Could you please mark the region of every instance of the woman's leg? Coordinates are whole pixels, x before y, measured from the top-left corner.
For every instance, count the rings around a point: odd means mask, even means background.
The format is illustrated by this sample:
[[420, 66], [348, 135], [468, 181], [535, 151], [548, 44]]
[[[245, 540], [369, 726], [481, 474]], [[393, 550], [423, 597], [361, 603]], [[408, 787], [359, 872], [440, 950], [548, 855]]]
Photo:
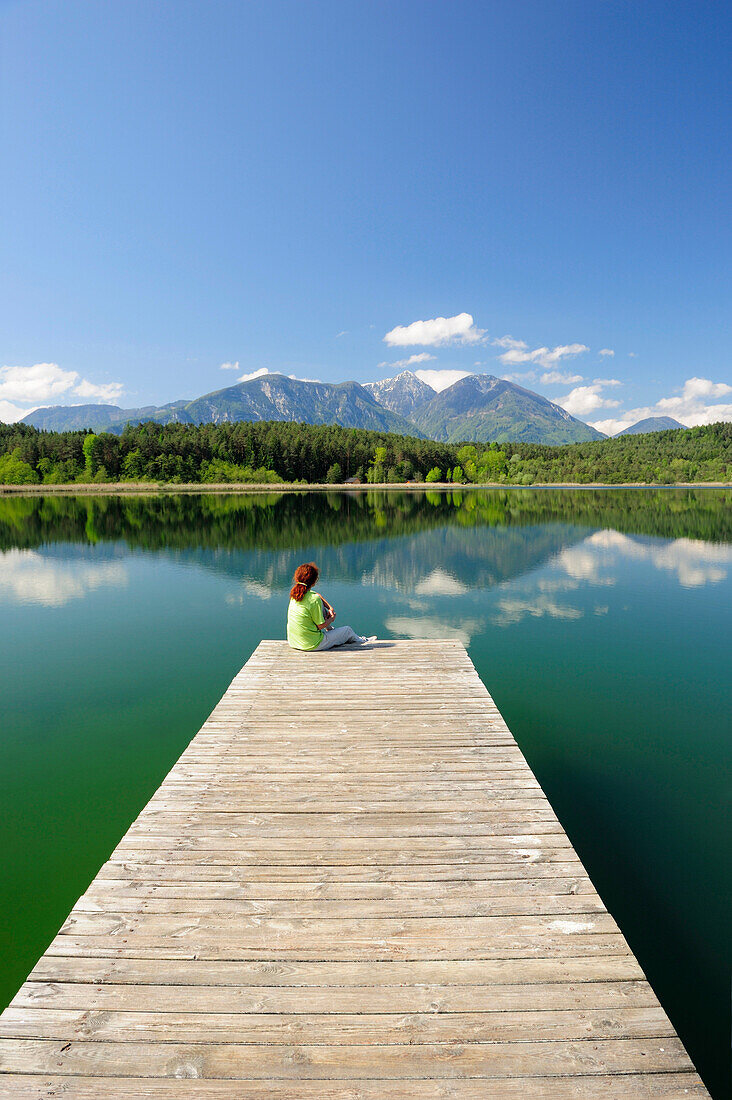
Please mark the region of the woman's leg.
[[342, 645], [351, 642], [363, 642], [362, 637], [356, 634], [350, 626], [341, 626], [343, 627], [334, 628], [324, 633], [323, 637], [316, 651], [321, 651]]

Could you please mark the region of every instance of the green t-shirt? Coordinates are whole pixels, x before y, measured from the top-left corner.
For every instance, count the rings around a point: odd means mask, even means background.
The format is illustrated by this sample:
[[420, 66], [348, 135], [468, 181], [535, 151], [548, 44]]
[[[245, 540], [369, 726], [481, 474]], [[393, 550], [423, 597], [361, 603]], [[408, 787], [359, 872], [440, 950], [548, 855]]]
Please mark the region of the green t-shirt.
[[316, 648], [324, 636], [317, 626], [325, 621], [321, 598], [309, 590], [300, 602], [290, 598], [287, 620], [287, 639], [290, 647], [301, 650], [311, 650]]

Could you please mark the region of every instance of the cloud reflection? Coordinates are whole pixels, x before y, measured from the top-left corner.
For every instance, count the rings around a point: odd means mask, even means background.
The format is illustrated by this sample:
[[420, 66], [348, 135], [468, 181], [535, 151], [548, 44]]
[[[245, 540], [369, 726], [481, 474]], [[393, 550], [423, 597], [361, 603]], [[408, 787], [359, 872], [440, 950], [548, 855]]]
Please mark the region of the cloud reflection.
[[437, 567], [428, 575], [415, 585], [415, 591], [418, 595], [441, 596], [452, 596], [461, 595], [468, 591], [468, 586], [451, 573]]
[[508, 596], [498, 600], [494, 623], [502, 626], [516, 624], [528, 616], [535, 618], [546, 617], [568, 621], [582, 618], [584, 612], [580, 609], [558, 602], [550, 596], [545, 594], [529, 595], [523, 596]]
[[[607, 529], [593, 534], [580, 547], [564, 551], [558, 558], [559, 563], [573, 576], [578, 576], [572, 569], [587, 568], [586, 580], [602, 584], [614, 583], [611, 579], [600, 575], [600, 567], [610, 567], [621, 558], [647, 561], [656, 569], [673, 573], [682, 587], [693, 588], [724, 581], [732, 564], [732, 546], [684, 538], [658, 543], [631, 537], [614, 530]], [[594, 561], [595, 573], [591, 572], [590, 561]], [[572, 555], [578, 555], [579, 562]]]
[[434, 616], [409, 617], [405, 616], [394, 616], [385, 620], [385, 627], [392, 634], [403, 637], [434, 640], [446, 639], [460, 642], [467, 647], [470, 643], [472, 636], [482, 632], [486, 626], [482, 620], [472, 619], [462, 619], [458, 625], [447, 623]]
[[244, 577], [241, 583], [241, 590], [235, 593], [229, 593], [226, 597], [226, 602], [231, 605], [244, 605], [247, 601], [247, 597], [263, 600], [270, 600], [274, 594], [272, 588], [268, 585], [252, 578]]
[[128, 575], [125, 566], [118, 562], [63, 561], [46, 557], [34, 550], [14, 549], [0, 554], [0, 593], [14, 601], [51, 607], [60, 607], [73, 600], [85, 597], [91, 592], [103, 587], [125, 587], [128, 583]]

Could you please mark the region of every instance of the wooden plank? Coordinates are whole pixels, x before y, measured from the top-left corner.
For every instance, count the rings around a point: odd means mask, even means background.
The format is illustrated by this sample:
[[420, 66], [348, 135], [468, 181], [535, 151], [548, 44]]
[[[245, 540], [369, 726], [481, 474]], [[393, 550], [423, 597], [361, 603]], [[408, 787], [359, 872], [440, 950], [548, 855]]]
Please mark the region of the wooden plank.
[[439, 882], [407, 882], [385, 883], [370, 881], [351, 883], [312, 880], [302, 883], [289, 882], [277, 883], [267, 881], [231, 883], [215, 882], [161, 883], [130, 879], [95, 879], [75, 907], [83, 909], [85, 900], [94, 900], [94, 911], [108, 910], [107, 900], [115, 897], [195, 899], [224, 899], [253, 902], [294, 900], [307, 901], [347, 901], [376, 900], [427, 905], [438, 903], [469, 901], [491, 903], [491, 899], [507, 897], [565, 895], [569, 898], [578, 895], [592, 895], [593, 903], [604, 909], [587, 875], [546, 879], [524, 876], [481, 881], [452, 882], [448, 894]]
[[422, 1100], [528, 1100], [607, 1100], [613, 1096], [626, 1100], [698, 1100], [709, 1096], [695, 1072], [649, 1073], [635, 1073], [621, 1077], [603, 1075], [531, 1078], [522, 1077], [470, 1080], [455, 1078], [444, 1080], [392, 1080], [359, 1078], [357, 1082], [334, 1081], [330, 1079], [299, 1080], [294, 1082], [238, 1080], [234, 1088], [231, 1081], [191, 1079], [146, 1078], [142, 1081], [127, 1078], [29, 1075], [0, 1075], [0, 1100], [49, 1100], [62, 1095], [80, 1100], [231, 1100], [383, 1100], [414, 1100], [416, 1095]]
[[[472, 1042], [476, 1043], [593, 1038], [661, 1038], [674, 1036], [673, 1028], [659, 1005], [638, 1008], [554, 1011], [480, 1011], [451, 1013], [392, 1013], [383, 1015], [364, 1013], [316, 1013], [309, 1005], [307, 1013], [263, 1014], [206, 1011], [206, 1042], [237, 1044], [275, 1044], [396, 1045], [420, 1043]], [[200, 1041], [201, 1013], [181, 1010], [161, 1012], [157, 1005], [148, 1011], [108, 1010], [92, 1013], [87, 1008], [75, 1010], [9, 1008], [0, 1022], [0, 1038], [21, 1038], [61, 1040], [74, 1033], [77, 1041], [192, 1043]]]
[[85, 1041], [74, 1038], [68, 1042], [0, 1038], [0, 1066], [9, 1071], [135, 1077], [184, 1076], [232, 1079], [291, 1080], [325, 1077], [356, 1080], [373, 1075], [376, 1066], [384, 1079], [417, 1078], [470, 1078], [598, 1074], [622, 1075], [643, 1069], [646, 1073], [688, 1070], [688, 1058], [678, 1038], [540, 1041], [481, 1043], [463, 1042], [458, 1036], [450, 1043], [367, 1046], [348, 1044], [297, 1044], [295, 1050], [283, 1046], [215, 1042], [177, 1043]]
[[[122, 974], [90, 983], [63, 980], [26, 982], [10, 1006], [19, 1009], [49, 1009], [94, 1012], [127, 1011], [158, 1012], [297, 1014], [300, 1018], [311, 1013], [364, 1013], [397, 1014], [428, 1013], [444, 1015], [461, 1012], [500, 1013], [526, 1011], [526, 1003], [552, 1018], [555, 1011], [574, 1012], [579, 1021], [586, 1012], [612, 1012], [629, 1008], [657, 1008], [657, 1001], [648, 984], [641, 980], [613, 981], [533, 982], [529, 994], [524, 985], [501, 984], [473, 985], [391, 984], [384, 980], [372, 985], [296, 986], [280, 985], [174, 985], [146, 984], [141, 979], [155, 980], [155, 973], [140, 973], [139, 964], [125, 985]], [[129, 983], [135, 985], [135, 1009], [130, 1009]]]
[[[0, 1021], [0, 1098], [65, 1096], [101, 1100], [153, 1097], [295, 1100], [445, 1100], [707, 1096], [683, 1047], [462, 647], [456, 642], [395, 642], [358, 650], [303, 655], [269, 640], [261, 644], [75, 907]], [[315, 684], [326, 705], [315, 717], [301, 706]]]
[[510, 982], [516, 983], [621, 981], [642, 978], [642, 971], [632, 954], [558, 958], [470, 960], [421, 960], [417, 962], [400, 960], [346, 961], [320, 960], [314, 963], [297, 960], [176, 960], [147, 960], [134, 957], [128, 958], [83, 956], [79, 957], [44, 954], [31, 973], [31, 979], [58, 982], [74, 980], [97, 984], [110, 981], [134, 985], [151, 984], [201, 984], [269, 986], [274, 983], [283, 987], [326, 987], [331, 990], [339, 986], [463, 985]]
[[[453, 897], [425, 899], [400, 898], [383, 900], [362, 898], [344, 901], [328, 899], [282, 899], [262, 901], [247, 901], [227, 899], [202, 900], [185, 896], [146, 898], [132, 892], [118, 897], [110, 892], [97, 899], [88, 893], [76, 903], [74, 914], [89, 913], [109, 915], [121, 919], [123, 914], [191, 914], [204, 923], [226, 921], [245, 917], [264, 918], [316, 918], [321, 921], [350, 917], [467, 917], [497, 915], [520, 915], [594, 914], [603, 912], [602, 904], [596, 895], [589, 893], [573, 895], [558, 894], [541, 896], [535, 892], [515, 897], [492, 897], [489, 902], [483, 897], [467, 900]], [[114, 896], [115, 913], [110, 914], [109, 904]]]

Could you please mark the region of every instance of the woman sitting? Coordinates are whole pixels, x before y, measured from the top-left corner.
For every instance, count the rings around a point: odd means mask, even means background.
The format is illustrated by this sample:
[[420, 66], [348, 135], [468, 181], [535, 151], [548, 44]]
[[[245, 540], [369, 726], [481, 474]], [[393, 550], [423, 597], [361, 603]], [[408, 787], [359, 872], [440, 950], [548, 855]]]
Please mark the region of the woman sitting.
[[294, 583], [290, 593], [287, 621], [287, 640], [291, 648], [305, 651], [316, 650], [325, 650], [351, 642], [362, 644], [376, 640], [375, 636], [367, 638], [356, 634], [350, 626], [332, 627], [336, 614], [332, 607], [317, 593], [312, 591], [312, 585], [318, 580], [319, 571], [314, 563], [306, 563], [297, 568], [294, 575]]

